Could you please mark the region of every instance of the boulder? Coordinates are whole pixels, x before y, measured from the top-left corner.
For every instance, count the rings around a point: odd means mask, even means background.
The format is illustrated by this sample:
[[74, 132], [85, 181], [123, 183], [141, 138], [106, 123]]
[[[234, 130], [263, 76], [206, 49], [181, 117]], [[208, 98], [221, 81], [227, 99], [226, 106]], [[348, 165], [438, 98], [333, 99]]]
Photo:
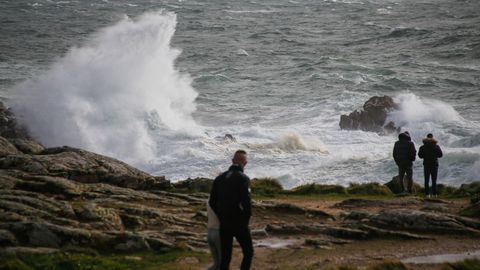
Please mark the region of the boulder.
[[[394, 176], [391, 181], [387, 182], [385, 185], [395, 194], [399, 194], [404, 192], [405, 191], [401, 188], [401, 184], [398, 176]], [[422, 188], [421, 186], [414, 181], [413, 182], [412, 189], [412, 193], [417, 193], [421, 192]], [[407, 188], [407, 184], [405, 181], [404, 186], [406, 188]]]
[[396, 110], [398, 110], [399, 106], [391, 97], [387, 96], [380, 97], [376, 95], [365, 102], [362, 109], [354, 111], [348, 115], [341, 115], [339, 124], [341, 129], [348, 130], [357, 130], [370, 131], [384, 133], [389, 133], [399, 131], [399, 128], [392, 122], [385, 123], [389, 112]]
[[25, 127], [19, 125], [11, 109], [6, 107], [1, 101], [0, 104], [0, 136], [7, 138], [14, 138], [33, 139], [29, 136]]

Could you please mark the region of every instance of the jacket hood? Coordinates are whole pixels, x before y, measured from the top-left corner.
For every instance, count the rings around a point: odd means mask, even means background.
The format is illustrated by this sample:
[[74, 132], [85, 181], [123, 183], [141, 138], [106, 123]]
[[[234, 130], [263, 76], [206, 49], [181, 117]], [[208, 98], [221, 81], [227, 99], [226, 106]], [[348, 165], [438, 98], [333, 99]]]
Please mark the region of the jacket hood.
[[409, 135], [405, 133], [401, 133], [398, 135], [398, 139], [401, 140], [409, 140], [411, 139]]
[[422, 140], [424, 144], [437, 144], [437, 140], [433, 138], [425, 138]]

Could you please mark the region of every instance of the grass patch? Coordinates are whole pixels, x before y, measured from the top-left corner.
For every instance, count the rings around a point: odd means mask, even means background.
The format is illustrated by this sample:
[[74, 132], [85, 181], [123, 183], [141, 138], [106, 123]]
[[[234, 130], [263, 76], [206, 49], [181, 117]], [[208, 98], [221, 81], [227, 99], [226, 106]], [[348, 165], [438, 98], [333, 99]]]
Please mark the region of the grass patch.
[[480, 260], [478, 259], [466, 259], [466, 260], [459, 262], [451, 263], [447, 263], [443, 268], [443, 270], [480, 270]]
[[437, 184], [437, 194], [440, 196], [444, 196], [448, 197], [449, 196], [454, 196], [457, 192], [458, 190], [459, 189], [454, 187], [442, 184]]
[[251, 180], [251, 187], [252, 193], [256, 194], [261, 196], [272, 197], [279, 194], [283, 192], [284, 190], [281, 184], [276, 179], [272, 178], [266, 178], [256, 179], [256, 178]]
[[194, 264], [198, 266], [198, 262], [205, 262], [209, 259], [207, 253], [191, 252], [178, 249], [162, 253], [144, 253], [125, 255], [114, 254], [112, 255], [97, 255], [99, 256], [85, 254], [71, 253], [39, 254], [19, 255], [15, 257], [8, 257], [0, 258], [0, 269], [3, 270], [56, 270], [122, 270], [132, 269], [145, 270], [162, 269], [166, 270], [171, 269], [178, 269], [178, 259], [187, 257], [192, 258], [196, 258]]
[[387, 186], [379, 184], [380, 183], [371, 182], [373, 183], [359, 183], [361, 184], [354, 183], [350, 183], [349, 188], [348, 186], [347, 191], [349, 194], [360, 195], [373, 195], [388, 196], [393, 195], [393, 193]]

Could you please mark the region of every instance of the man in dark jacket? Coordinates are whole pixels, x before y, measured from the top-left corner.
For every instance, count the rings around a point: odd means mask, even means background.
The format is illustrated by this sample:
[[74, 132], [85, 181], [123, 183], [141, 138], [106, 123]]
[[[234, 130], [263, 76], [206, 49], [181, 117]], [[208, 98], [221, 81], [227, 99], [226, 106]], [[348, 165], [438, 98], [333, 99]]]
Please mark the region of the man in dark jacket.
[[423, 159], [424, 170], [425, 186], [425, 196], [430, 197], [429, 188], [429, 179], [431, 174], [432, 182], [432, 195], [436, 197], [437, 193], [436, 183], [439, 164], [438, 163], [438, 158], [441, 158], [443, 155], [441, 148], [437, 145], [437, 141], [434, 139], [432, 134], [428, 134], [426, 138], [422, 140], [424, 145], [419, 148], [418, 156]]
[[242, 248], [243, 258], [241, 265], [242, 270], [249, 270], [253, 257], [253, 246], [249, 228], [249, 222], [251, 215], [250, 178], [242, 172], [247, 163], [247, 153], [243, 150], [237, 150], [234, 155], [231, 166], [228, 170], [217, 177], [213, 183], [209, 201], [211, 207], [218, 217], [220, 222], [221, 257], [220, 266], [220, 270], [227, 270], [231, 261], [233, 238], [234, 236]]
[[412, 142], [408, 131], [403, 132], [398, 135], [399, 140], [395, 143], [393, 151], [393, 156], [396, 164], [397, 164], [399, 172], [399, 180], [401, 184], [402, 190], [405, 190], [404, 183], [404, 177], [406, 173], [408, 187], [408, 192], [411, 193], [412, 191], [413, 180], [412, 177], [413, 172], [412, 171], [413, 161], [415, 161], [416, 155], [416, 151], [414, 143]]

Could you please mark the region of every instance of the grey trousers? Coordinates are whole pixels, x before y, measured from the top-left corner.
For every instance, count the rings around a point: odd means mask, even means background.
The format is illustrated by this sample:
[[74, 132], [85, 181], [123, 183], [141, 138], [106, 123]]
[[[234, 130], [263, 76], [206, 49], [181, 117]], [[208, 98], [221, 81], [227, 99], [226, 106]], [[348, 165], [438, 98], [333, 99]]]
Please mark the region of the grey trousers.
[[208, 270], [216, 270], [220, 269], [221, 251], [221, 245], [220, 234], [219, 229], [212, 229], [208, 228], [207, 241], [210, 249], [214, 264], [210, 267], [209, 266]]

